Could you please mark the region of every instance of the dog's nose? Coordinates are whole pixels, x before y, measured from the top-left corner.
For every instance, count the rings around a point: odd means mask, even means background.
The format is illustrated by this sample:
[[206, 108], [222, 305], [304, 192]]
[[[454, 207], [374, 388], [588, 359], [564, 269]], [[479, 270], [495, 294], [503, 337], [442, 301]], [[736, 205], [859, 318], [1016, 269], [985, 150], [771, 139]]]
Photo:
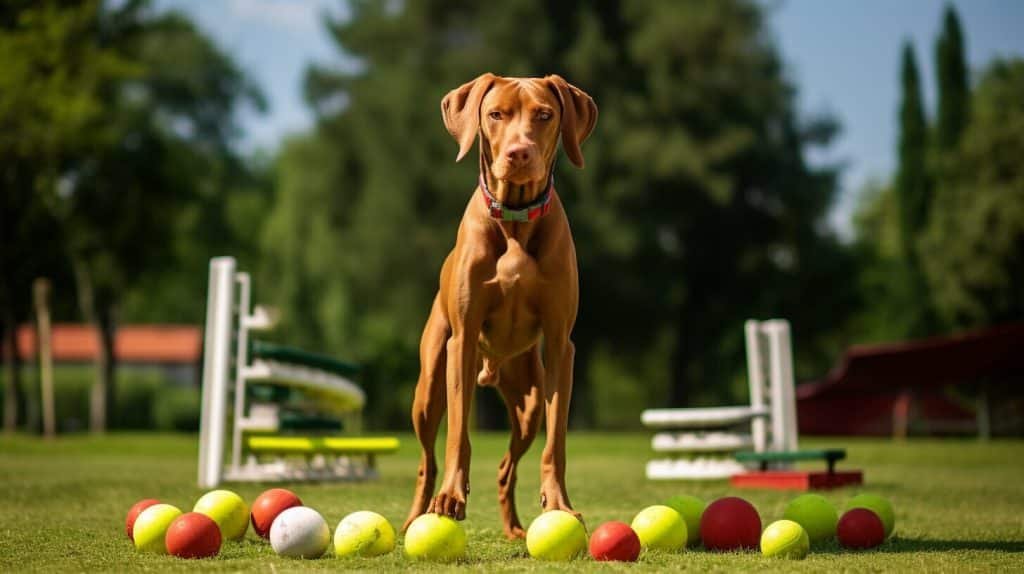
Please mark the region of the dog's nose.
[[517, 166], [525, 165], [530, 159], [531, 153], [529, 144], [517, 143], [516, 144], [512, 144], [505, 150], [505, 155], [510, 164]]

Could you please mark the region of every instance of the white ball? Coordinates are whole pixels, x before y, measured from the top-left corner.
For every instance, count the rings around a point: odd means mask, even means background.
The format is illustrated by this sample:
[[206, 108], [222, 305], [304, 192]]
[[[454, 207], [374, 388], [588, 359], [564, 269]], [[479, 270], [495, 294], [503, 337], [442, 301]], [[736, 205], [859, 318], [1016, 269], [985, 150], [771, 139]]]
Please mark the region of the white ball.
[[270, 540], [272, 548], [278, 555], [295, 558], [317, 558], [324, 554], [330, 542], [330, 531], [326, 521], [317, 511], [307, 507], [292, 507], [281, 512], [273, 521], [270, 530]]

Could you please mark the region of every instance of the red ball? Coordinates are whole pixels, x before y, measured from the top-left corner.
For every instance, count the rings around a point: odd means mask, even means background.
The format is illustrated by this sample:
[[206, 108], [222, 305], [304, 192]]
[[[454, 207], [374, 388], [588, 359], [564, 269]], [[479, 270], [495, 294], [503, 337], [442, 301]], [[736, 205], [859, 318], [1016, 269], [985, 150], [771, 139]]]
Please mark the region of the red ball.
[[270, 527], [277, 516], [285, 510], [292, 507], [303, 506], [302, 502], [297, 495], [287, 489], [275, 488], [263, 492], [253, 503], [251, 511], [251, 521], [255, 532], [265, 539], [269, 538]]
[[172, 555], [183, 558], [205, 558], [217, 555], [221, 547], [222, 537], [220, 530], [216, 522], [206, 515], [196, 512], [190, 512], [181, 515], [171, 522], [166, 533], [165, 540], [167, 552]]
[[135, 503], [129, 510], [125, 519], [125, 531], [130, 540], [134, 540], [133, 535], [133, 527], [138, 515], [148, 507], [159, 503], [159, 501], [155, 499], [144, 499]]
[[700, 527], [701, 537], [705, 548], [714, 551], [729, 551], [741, 549], [758, 549], [761, 532], [761, 520], [755, 507], [744, 499], [736, 497], [727, 497], [716, 500], [706, 508], [701, 518]]
[[589, 552], [594, 559], [600, 561], [621, 561], [632, 562], [637, 560], [641, 549], [641, 543], [638, 536], [629, 525], [618, 521], [611, 521], [603, 524], [595, 530], [590, 539], [589, 546]]
[[841, 545], [850, 549], [866, 549], [873, 548], [883, 543], [885, 539], [884, 525], [879, 517], [873, 512], [864, 508], [854, 508], [845, 513], [840, 519], [837, 526], [837, 537]]

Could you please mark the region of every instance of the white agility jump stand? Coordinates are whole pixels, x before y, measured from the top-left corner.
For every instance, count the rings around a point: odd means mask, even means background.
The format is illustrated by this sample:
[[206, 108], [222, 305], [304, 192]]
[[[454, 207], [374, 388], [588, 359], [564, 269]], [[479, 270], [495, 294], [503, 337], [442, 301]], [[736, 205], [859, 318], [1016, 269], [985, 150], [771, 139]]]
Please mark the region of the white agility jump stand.
[[[750, 405], [709, 408], [654, 409], [642, 412], [642, 424], [657, 431], [652, 440], [652, 450], [665, 456], [647, 462], [646, 474], [649, 479], [722, 479], [747, 470], [734, 457], [737, 452], [747, 450], [758, 452], [789, 452], [797, 450], [797, 424], [789, 324], [787, 320], [775, 319], [762, 322], [748, 319], [745, 328]], [[784, 468], [787, 463], [775, 463], [777, 468]]]
[[[198, 484], [204, 488], [214, 488], [223, 481], [249, 481], [359, 479], [375, 477], [375, 455], [394, 452], [399, 444], [395, 438], [300, 436], [281, 436], [278, 406], [272, 403], [249, 403], [246, 391], [248, 384], [254, 382], [296, 388], [315, 398], [317, 403], [342, 417], [346, 427], [359, 430], [360, 413], [365, 403], [365, 392], [353, 382], [324, 366], [325, 359], [317, 357], [307, 363], [250, 355], [249, 332], [272, 329], [275, 320], [265, 308], [250, 309], [251, 281], [249, 274], [237, 271], [234, 257], [218, 257], [211, 260], [205, 336], [199, 455]], [[230, 459], [225, 469], [224, 463], [228, 420], [232, 421]], [[295, 355], [303, 355], [300, 351], [289, 350]], [[232, 391], [234, 404], [229, 408]]]

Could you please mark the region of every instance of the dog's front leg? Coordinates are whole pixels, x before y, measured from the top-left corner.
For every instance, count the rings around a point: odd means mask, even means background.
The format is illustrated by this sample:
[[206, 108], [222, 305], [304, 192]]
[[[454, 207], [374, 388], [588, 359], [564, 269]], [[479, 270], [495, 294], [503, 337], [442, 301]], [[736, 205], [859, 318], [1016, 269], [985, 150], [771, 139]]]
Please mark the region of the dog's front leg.
[[441, 487], [431, 504], [430, 511], [460, 520], [465, 519], [465, 509], [469, 492], [470, 446], [468, 431], [470, 411], [475, 381], [477, 358], [477, 343], [479, 335], [479, 321], [463, 321], [461, 325], [453, 325], [452, 335], [447, 344], [447, 384], [448, 430], [445, 455], [445, 473]]
[[544, 510], [563, 510], [580, 517], [572, 508], [565, 486], [566, 464], [566, 439], [570, 400], [573, 382], [574, 345], [568, 336], [568, 330], [559, 330], [552, 332], [545, 332], [545, 365], [546, 377], [544, 385], [546, 408], [546, 444], [542, 454], [541, 471], [541, 503]]

